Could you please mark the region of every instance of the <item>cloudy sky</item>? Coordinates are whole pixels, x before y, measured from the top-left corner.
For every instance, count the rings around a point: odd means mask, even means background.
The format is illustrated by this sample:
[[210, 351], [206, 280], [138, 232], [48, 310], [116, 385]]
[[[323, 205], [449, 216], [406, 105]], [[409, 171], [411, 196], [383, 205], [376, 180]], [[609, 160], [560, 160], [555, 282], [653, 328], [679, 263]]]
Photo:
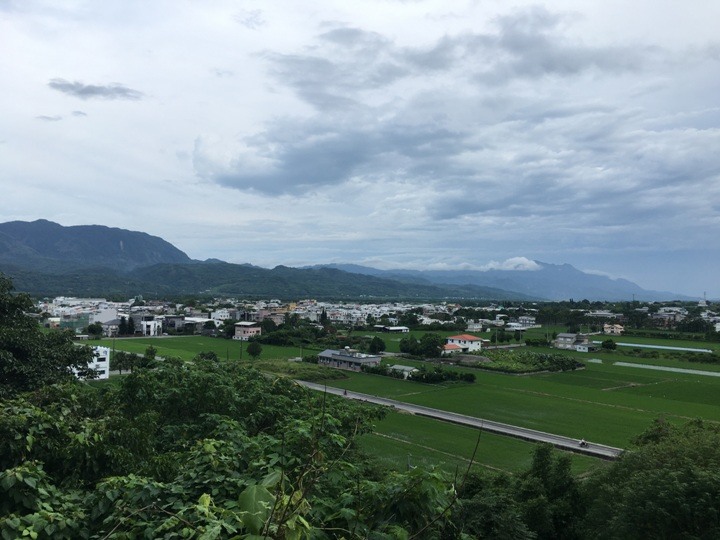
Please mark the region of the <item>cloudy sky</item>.
[[630, 279], [647, 288], [720, 298], [720, 3], [716, 0], [562, 0], [543, 2], [415, 0], [200, 1], [180, 0], [0, 0], [0, 221], [47, 219], [66, 225], [97, 224], [143, 231], [166, 239], [196, 259], [215, 258], [264, 266], [346, 262], [385, 268], [490, 268], [531, 260], [571, 264], [583, 270]]

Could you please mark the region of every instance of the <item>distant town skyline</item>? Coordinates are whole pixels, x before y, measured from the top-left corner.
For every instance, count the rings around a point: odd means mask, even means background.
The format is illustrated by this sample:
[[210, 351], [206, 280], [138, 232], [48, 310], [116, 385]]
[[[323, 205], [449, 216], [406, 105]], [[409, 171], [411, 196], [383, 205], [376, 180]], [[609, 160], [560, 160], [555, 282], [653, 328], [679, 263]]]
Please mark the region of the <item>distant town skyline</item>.
[[629, 279], [644, 288], [720, 299], [720, 40], [717, 36], [720, 3], [704, 0], [689, 6], [663, 0], [633, 2], [573, 0], [532, 3], [371, 0], [361, 3], [322, 1], [233, 2], [0, 0], [0, 33], [5, 53], [1, 58], [0, 183], [3, 195], [0, 221], [47, 219], [65, 225], [98, 224], [146, 232], [166, 239], [195, 259], [213, 258], [262, 266], [351, 263], [380, 268], [532, 268], [532, 260], [572, 265], [584, 271]]

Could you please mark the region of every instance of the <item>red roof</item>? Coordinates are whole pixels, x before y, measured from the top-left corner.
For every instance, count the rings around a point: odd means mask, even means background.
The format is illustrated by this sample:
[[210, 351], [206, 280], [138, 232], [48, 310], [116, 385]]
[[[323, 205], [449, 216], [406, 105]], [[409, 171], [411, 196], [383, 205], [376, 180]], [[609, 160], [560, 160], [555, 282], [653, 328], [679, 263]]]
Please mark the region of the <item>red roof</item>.
[[450, 336], [445, 339], [452, 340], [473, 341], [481, 341], [481, 338], [467, 334], [462, 334], [460, 335]]
[[444, 351], [445, 350], [452, 350], [461, 349], [461, 347], [457, 345], [453, 344], [447, 344], [443, 346]]

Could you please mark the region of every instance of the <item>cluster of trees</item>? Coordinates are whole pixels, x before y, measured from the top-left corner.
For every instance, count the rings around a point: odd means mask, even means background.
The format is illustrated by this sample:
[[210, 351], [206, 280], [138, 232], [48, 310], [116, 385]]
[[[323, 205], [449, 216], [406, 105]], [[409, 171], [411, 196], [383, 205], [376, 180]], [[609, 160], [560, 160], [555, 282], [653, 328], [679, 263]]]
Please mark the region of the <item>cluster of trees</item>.
[[500, 328], [491, 334], [490, 339], [491, 343], [508, 343], [513, 340], [518, 343], [522, 340], [522, 333], [519, 329], [512, 332], [507, 332], [504, 328]]
[[[459, 381], [471, 383], [475, 382], [476, 378], [474, 374], [450, 370], [446, 370], [437, 365], [433, 370], [428, 370], [425, 366], [421, 366], [418, 371], [407, 375], [407, 380], [429, 384], [438, 384], [444, 382], [455, 382]], [[386, 365], [379, 365], [377, 366], [363, 366], [363, 371], [367, 373], [385, 376], [400, 379], [405, 378], [405, 374], [401, 371], [392, 369]]]
[[12, 282], [0, 273], [0, 398], [18, 391], [23, 391], [58, 382], [73, 380], [76, 372], [84, 376], [92, 377], [92, 373], [88, 371], [88, 362], [94, 358], [92, 348], [74, 346], [71, 331], [43, 333], [35, 319], [27, 315], [33, 308], [33, 303], [28, 296], [21, 294], [12, 294]]
[[400, 352], [416, 357], [427, 358], [436, 358], [440, 356], [445, 341], [440, 335], [432, 333], [425, 333], [419, 340], [414, 336], [405, 337], [400, 340], [399, 347]]
[[120, 318], [118, 329], [118, 336], [131, 336], [135, 334], [135, 326], [134, 319], [131, 317], [126, 318], [124, 316]]
[[434, 367], [432, 370], [428, 370], [425, 366], [421, 366], [418, 371], [408, 375], [408, 380], [429, 384], [436, 384], [444, 382], [455, 382], [460, 381], [470, 383], [474, 383], [476, 379], [475, 375], [471, 373], [454, 371], [455, 370], [445, 370], [438, 366]]

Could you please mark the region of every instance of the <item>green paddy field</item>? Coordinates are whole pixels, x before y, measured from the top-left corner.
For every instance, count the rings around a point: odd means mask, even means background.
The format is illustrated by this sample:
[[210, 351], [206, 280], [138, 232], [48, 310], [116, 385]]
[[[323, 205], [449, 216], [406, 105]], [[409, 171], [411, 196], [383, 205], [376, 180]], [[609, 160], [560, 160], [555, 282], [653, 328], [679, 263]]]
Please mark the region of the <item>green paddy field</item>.
[[[585, 363], [585, 369], [562, 373], [541, 373], [530, 375], [508, 375], [455, 366], [451, 368], [475, 373], [477, 382], [440, 385], [427, 385], [373, 375], [350, 373], [343, 379], [327, 379], [328, 385], [521, 426], [624, 448], [632, 447], [632, 439], [648, 427], [654, 419], [662, 416], [673, 422], [681, 423], [698, 417], [711, 422], [720, 422], [720, 377], [659, 371], [615, 365], [615, 362], [631, 362], [661, 366], [718, 372], [720, 365], [684, 362], [681, 355], [652, 359], [631, 358], [619, 350], [611, 353], [568, 353]], [[392, 412], [376, 426], [375, 434], [364, 436], [362, 443], [366, 449], [397, 468], [420, 464], [436, 464], [451, 470], [467, 466], [478, 438], [478, 431], [433, 420]], [[192, 336], [103, 340], [99, 344], [141, 354], [152, 344], [159, 356], [174, 356], [190, 360], [200, 351], [213, 351], [221, 358], [240, 361], [240, 342], [209, 337]], [[524, 469], [530, 461], [533, 444], [506, 437], [482, 433], [474, 466], [514, 472]], [[263, 346], [261, 358], [266, 367], [269, 360], [281, 367], [291, 358], [318, 351], [289, 347]], [[573, 454], [573, 468], [579, 473], [598, 464], [594, 459]], [[692, 342], [690, 346], [701, 348], [716, 348], [716, 344]], [[400, 337], [383, 335], [390, 351], [395, 348], [392, 340]], [[676, 346], [676, 341], [652, 339], [657, 344]], [[388, 359], [391, 363], [417, 364], [403, 359]], [[241, 361], [251, 363], [246, 352]]]

